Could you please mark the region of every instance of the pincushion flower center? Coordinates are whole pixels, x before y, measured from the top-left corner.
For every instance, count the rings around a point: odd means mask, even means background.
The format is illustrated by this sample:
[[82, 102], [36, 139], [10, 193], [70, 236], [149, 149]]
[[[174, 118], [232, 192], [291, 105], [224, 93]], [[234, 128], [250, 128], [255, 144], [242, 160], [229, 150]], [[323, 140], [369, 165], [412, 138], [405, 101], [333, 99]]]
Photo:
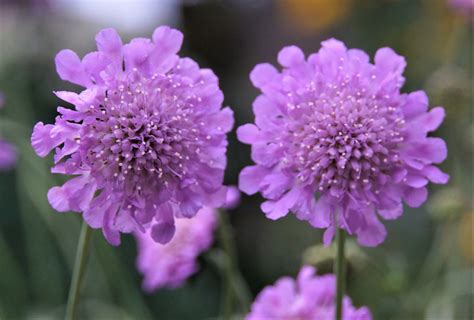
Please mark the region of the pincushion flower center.
[[[291, 141], [287, 150], [283, 163], [295, 171], [299, 183], [306, 185], [311, 185], [318, 191], [332, 189], [334, 195], [341, 195], [348, 190], [353, 190], [361, 186], [366, 189], [383, 182], [384, 174], [393, 169], [400, 161], [398, 148], [403, 139], [404, 119], [399, 109], [389, 104], [390, 96], [378, 97], [371, 95], [367, 95], [365, 90], [360, 90], [354, 93], [347, 89], [341, 90], [334, 86], [333, 99], [327, 99], [332, 94], [316, 96], [313, 88], [298, 94], [288, 94], [293, 100], [290, 107], [290, 121], [287, 125], [287, 130], [283, 137], [283, 141]], [[374, 192], [378, 192], [376, 187]]]
[[116, 89], [107, 90], [102, 103], [98, 107], [90, 105], [91, 124], [85, 128], [88, 143], [87, 158], [94, 172], [108, 179], [133, 183], [144, 182], [136, 180], [161, 179], [166, 184], [169, 179], [180, 179], [187, 174], [186, 162], [190, 159], [190, 155], [195, 146], [197, 131], [189, 121], [190, 105], [180, 100], [179, 96], [166, 92], [163, 88], [162, 82], [169, 78], [165, 76], [161, 77], [155, 75], [148, 79], [144, 78], [119, 85]]

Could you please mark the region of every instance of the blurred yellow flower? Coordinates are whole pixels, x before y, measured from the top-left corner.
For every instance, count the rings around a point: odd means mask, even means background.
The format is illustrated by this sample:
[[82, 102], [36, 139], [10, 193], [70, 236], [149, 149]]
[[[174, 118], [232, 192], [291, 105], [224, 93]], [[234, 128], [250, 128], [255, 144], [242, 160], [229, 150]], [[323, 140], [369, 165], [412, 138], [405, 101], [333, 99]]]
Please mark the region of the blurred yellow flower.
[[282, 15], [301, 31], [310, 33], [322, 30], [340, 21], [346, 17], [350, 11], [353, 1], [351, 0], [278, 0], [278, 7]]
[[470, 212], [463, 215], [464, 216], [460, 219], [459, 230], [459, 242], [462, 254], [465, 259], [470, 263], [474, 265], [474, 240], [473, 235], [474, 227], [473, 229], [474, 217], [474, 212]]
[[448, 116], [449, 121], [455, 121], [460, 120], [466, 117], [466, 113], [471, 111], [471, 103], [473, 96], [472, 87], [474, 84], [474, 80], [469, 78], [468, 70], [466, 70], [453, 64], [449, 64], [443, 66], [434, 72], [428, 79], [425, 88], [430, 98], [434, 105], [441, 105], [445, 107], [447, 118]]
[[431, 215], [435, 218], [440, 220], [451, 219], [458, 219], [462, 215], [465, 202], [462, 191], [458, 187], [450, 186], [436, 192], [433, 196], [428, 204], [428, 208]]

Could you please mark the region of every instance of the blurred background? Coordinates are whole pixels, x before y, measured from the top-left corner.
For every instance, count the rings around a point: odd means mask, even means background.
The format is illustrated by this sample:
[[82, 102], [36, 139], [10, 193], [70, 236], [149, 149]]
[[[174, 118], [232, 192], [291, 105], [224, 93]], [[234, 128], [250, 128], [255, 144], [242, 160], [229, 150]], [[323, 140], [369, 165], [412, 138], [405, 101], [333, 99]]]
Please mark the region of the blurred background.
[[[5, 105], [0, 114], [0, 136], [15, 145], [19, 160], [13, 169], [0, 172], [0, 319], [62, 319], [81, 221], [77, 214], [53, 212], [47, 201], [46, 192], [52, 186], [63, 182], [49, 172], [52, 158], [40, 159], [32, 151], [28, 140], [36, 121], [53, 122], [59, 101], [51, 91], [75, 88], [59, 79], [55, 72], [54, 57], [60, 49], [71, 48], [81, 56], [95, 49], [94, 34], [103, 27], [115, 27], [126, 41], [134, 37], [150, 37], [155, 27], [166, 24], [181, 30], [185, 35], [182, 55], [192, 57], [204, 67], [212, 68], [219, 77], [226, 103], [235, 111], [236, 126], [254, 120], [250, 105], [259, 92], [251, 86], [248, 75], [255, 64], [266, 61], [275, 63], [277, 53], [284, 45], [297, 44], [308, 54], [319, 50], [321, 40], [333, 37], [343, 40], [348, 47], [360, 48], [373, 55], [378, 47], [389, 46], [407, 59], [405, 92], [421, 89], [427, 90], [431, 106], [444, 105], [448, 117], [436, 134], [447, 141], [450, 155], [441, 168], [452, 176], [448, 186], [431, 187], [429, 202], [418, 209], [406, 209], [401, 219], [385, 222], [389, 235], [381, 247], [365, 249], [349, 242], [348, 291], [356, 306], [367, 305], [377, 319], [473, 319], [473, 210], [472, 175], [474, 132], [472, 120], [473, 96], [473, 47], [472, 16], [448, 5], [447, 0], [168, 0], [144, 1], [0, 0], [0, 91], [4, 94]], [[222, 286], [221, 240], [216, 236], [214, 247], [200, 258], [201, 270], [181, 288], [173, 290], [164, 289], [148, 296], [140, 288], [141, 278], [135, 268], [136, 247], [132, 236], [122, 236], [122, 246], [115, 248], [107, 244], [100, 233], [96, 231], [83, 292], [83, 317], [93, 319], [206, 319], [219, 317]], [[245, 296], [254, 297], [262, 288], [284, 275], [295, 276], [303, 262], [316, 265], [320, 273], [332, 272], [333, 249], [321, 247], [322, 233], [290, 215], [278, 221], [267, 220], [260, 210], [261, 196], [244, 196], [240, 206], [230, 212], [241, 280], [241, 301], [236, 305], [237, 320], [248, 311]], [[250, 148], [237, 142], [234, 131], [230, 135], [229, 164], [226, 176], [226, 184], [236, 184], [239, 171], [250, 162]]]

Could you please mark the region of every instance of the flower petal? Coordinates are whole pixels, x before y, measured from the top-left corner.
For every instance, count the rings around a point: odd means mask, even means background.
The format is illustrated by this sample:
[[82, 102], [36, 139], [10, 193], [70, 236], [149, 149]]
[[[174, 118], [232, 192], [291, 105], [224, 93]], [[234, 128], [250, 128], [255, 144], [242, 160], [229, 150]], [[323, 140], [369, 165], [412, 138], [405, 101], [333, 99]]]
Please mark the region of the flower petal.
[[395, 53], [393, 49], [386, 47], [377, 50], [374, 60], [377, 68], [383, 76], [388, 76], [392, 74], [395, 75], [401, 75], [406, 67], [406, 63], [405, 58]]
[[92, 84], [88, 75], [85, 71], [79, 58], [76, 53], [70, 50], [61, 50], [56, 56], [55, 60], [57, 73], [58, 73], [61, 79], [86, 87]]
[[255, 125], [251, 124], [247, 124], [240, 126], [237, 130], [237, 137], [239, 141], [243, 143], [250, 144], [254, 143], [258, 141], [259, 130]]
[[271, 82], [272, 82], [274, 78], [278, 75], [278, 72], [275, 67], [267, 63], [263, 63], [265, 64], [259, 64], [254, 67], [250, 74], [250, 78], [253, 85], [258, 88], [261, 88]]
[[81, 176], [68, 180], [65, 184], [60, 187], [54, 187], [49, 190], [47, 196], [48, 196], [48, 200], [54, 209], [60, 212], [74, 211], [79, 212], [86, 210], [93, 197], [96, 190], [96, 186], [95, 183], [85, 176]]
[[119, 208], [118, 209], [118, 204], [111, 204], [106, 210], [104, 216], [104, 220], [102, 230], [102, 232], [108, 243], [112, 245], [112, 246], [116, 246], [120, 245], [121, 241], [120, 236], [120, 232], [114, 227], [112, 221], [113, 223], [114, 218], [116, 215]]
[[323, 243], [326, 247], [330, 245], [334, 237], [335, 233], [335, 227], [334, 225], [330, 225], [325, 231], [323, 235]]
[[410, 119], [416, 116], [426, 113], [428, 106], [428, 97], [424, 91], [416, 91], [409, 94], [408, 95], [404, 105], [402, 107], [403, 112], [406, 119]]
[[420, 116], [416, 119], [416, 123], [424, 129], [424, 131], [429, 132], [435, 131], [440, 125], [443, 121], [445, 116], [445, 112], [444, 108], [440, 107], [437, 107], [432, 109], [427, 113]]
[[389, 209], [384, 209], [378, 210], [378, 213], [385, 219], [389, 220], [393, 220], [399, 218], [403, 213], [403, 206], [401, 203], [399, 204], [393, 208]]
[[121, 64], [122, 45], [123, 46], [121, 38], [114, 28], [108, 28], [100, 31], [97, 34], [95, 38], [97, 45], [98, 50], [106, 54], [110, 59], [116, 63]]
[[131, 71], [135, 68], [146, 74], [149, 73], [149, 68], [148, 59], [149, 53], [152, 49], [152, 45], [150, 39], [136, 38], [129, 43], [123, 46], [124, 63], [126, 71]]
[[426, 200], [428, 195], [428, 191], [427, 188], [423, 187], [424, 188], [408, 188], [405, 190], [403, 198], [408, 205], [413, 208], [416, 208], [422, 205]]
[[249, 195], [255, 194], [260, 188], [260, 184], [265, 176], [270, 172], [270, 170], [258, 165], [250, 166], [246, 167], [240, 172], [239, 179], [239, 189], [243, 192]]
[[169, 242], [173, 237], [176, 230], [174, 222], [164, 221], [163, 222], [159, 222], [152, 227], [151, 231], [151, 235], [153, 239], [157, 242], [161, 244], [165, 244]]
[[279, 52], [278, 57], [278, 61], [282, 66], [286, 67], [290, 67], [295, 66], [304, 62], [305, 60], [304, 54], [301, 49], [296, 46], [289, 46], [285, 47]]
[[370, 247], [374, 247], [378, 245], [383, 242], [386, 237], [387, 232], [383, 224], [376, 217], [375, 213], [370, 213], [372, 214], [366, 215], [366, 227], [361, 230], [357, 232], [357, 237], [358, 241], [361, 245]]
[[407, 150], [407, 154], [414, 159], [419, 160], [426, 164], [433, 163], [441, 163], [446, 159], [447, 155], [447, 147], [445, 142], [440, 138], [434, 138], [430, 137], [422, 141], [417, 142], [413, 142], [409, 145], [409, 149]]
[[155, 44], [155, 48], [150, 55], [150, 59], [155, 69], [151, 72], [166, 72], [172, 65], [178, 61], [176, 54], [180, 49], [183, 41], [183, 35], [180, 31], [170, 28], [166, 26], [162, 26], [157, 28], [154, 32], [152, 38]]
[[275, 220], [287, 215], [290, 209], [291, 209], [298, 199], [298, 193], [297, 189], [293, 189], [288, 192], [282, 197], [278, 200], [274, 201], [267, 201], [262, 203], [261, 207], [262, 211], [266, 214], [267, 218]]
[[44, 157], [53, 149], [57, 146], [62, 143], [62, 139], [58, 136], [51, 137], [51, 130], [55, 127], [49, 124], [45, 126], [42, 122], [38, 122], [34, 127], [31, 139], [31, 143], [33, 148], [38, 156]]
[[406, 178], [405, 184], [411, 187], [416, 188], [420, 188], [425, 186], [428, 184], [428, 180], [422, 176], [420, 175], [410, 174], [412, 175], [408, 175]]
[[429, 165], [422, 169], [422, 173], [432, 182], [438, 184], [446, 184], [449, 180], [449, 175], [443, 172], [438, 168], [434, 166]]

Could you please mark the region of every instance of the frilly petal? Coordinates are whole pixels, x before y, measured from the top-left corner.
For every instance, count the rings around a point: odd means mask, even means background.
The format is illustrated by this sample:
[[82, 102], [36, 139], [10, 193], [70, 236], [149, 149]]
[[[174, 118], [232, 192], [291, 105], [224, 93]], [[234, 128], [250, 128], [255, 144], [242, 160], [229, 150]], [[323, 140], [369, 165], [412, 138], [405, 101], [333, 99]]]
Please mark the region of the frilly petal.
[[415, 120], [418, 126], [421, 126], [425, 132], [430, 132], [434, 131], [440, 126], [443, 121], [445, 116], [445, 112], [444, 108], [440, 107], [436, 107], [432, 109], [427, 113], [422, 115], [418, 118]]
[[237, 130], [237, 137], [239, 141], [243, 143], [250, 144], [257, 142], [258, 140], [259, 129], [254, 125], [252, 124], [247, 124], [240, 126]]
[[159, 222], [152, 226], [151, 233], [152, 238], [157, 242], [161, 244], [165, 244], [169, 242], [173, 237], [175, 233], [176, 228], [174, 222], [166, 221], [161, 221], [163, 222]]
[[384, 209], [378, 210], [378, 213], [385, 219], [389, 220], [393, 220], [399, 218], [403, 213], [403, 206], [400, 202], [399, 204], [394, 207], [395, 208], [388, 209]]
[[374, 212], [370, 214], [366, 215], [366, 227], [357, 232], [357, 237], [358, 241], [361, 245], [370, 247], [374, 247], [382, 243], [386, 237], [387, 232], [384, 226], [377, 218]]
[[111, 204], [106, 210], [103, 218], [104, 218], [103, 226], [102, 228], [102, 232], [104, 236], [110, 245], [114, 246], [119, 246], [121, 242], [120, 236], [120, 232], [114, 227], [113, 222], [118, 210], [118, 205], [116, 204]]
[[278, 74], [278, 72], [275, 67], [270, 64], [266, 63], [262, 64], [258, 64], [258, 65], [254, 67], [250, 74], [250, 79], [254, 86], [258, 87], [256, 88], [261, 88], [269, 83], [273, 81], [273, 80]]
[[432, 163], [441, 163], [446, 159], [447, 155], [447, 147], [445, 142], [440, 138], [429, 137], [422, 141], [413, 142], [409, 145], [409, 149], [407, 151], [407, 155], [412, 158], [420, 161], [427, 164]]
[[256, 165], [254, 166], [250, 166], [246, 167], [240, 172], [239, 179], [239, 189], [243, 192], [249, 195], [255, 194], [259, 189], [260, 184], [265, 176], [271, 171], [267, 168], [260, 166]]
[[51, 131], [54, 127], [54, 125], [45, 125], [41, 122], [38, 122], [34, 127], [33, 132], [31, 138], [31, 143], [33, 148], [38, 156], [43, 157], [47, 156], [48, 153], [57, 146], [62, 143], [62, 139], [58, 136], [51, 137]]
[[87, 209], [93, 197], [96, 190], [96, 184], [87, 177], [76, 177], [66, 182], [63, 186], [51, 188], [48, 192], [48, 200], [51, 205], [56, 211], [61, 212], [73, 211], [80, 212]]
[[125, 69], [131, 71], [135, 68], [146, 74], [150, 73], [149, 72], [149, 67], [148, 58], [149, 54], [152, 49], [152, 45], [150, 40], [142, 38], [135, 38], [129, 43], [123, 46], [123, 50]]
[[377, 51], [374, 59], [376, 67], [378, 71], [378, 76], [385, 80], [388, 78], [394, 78], [400, 86], [403, 82], [402, 74], [406, 66], [406, 62], [405, 58], [395, 53], [393, 49], [386, 47], [378, 50]]
[[55, 59], [56, 67], [57, 72], [61, 79], [86, 87], [92, 84], [89, 76], [84, 69], [80, 59], [74, 51], [66, 49], [61, 51], [57, 54]]
[[407, 95], [405, 103], [402, 107], [403, 113], [406, 119], [410, 119], [419, 115], [426, 113], [428, 106], [429, 100], [428, 102], [428, 97], [424, 91], [416, 91]]
[[266, 215], [269, 219], [276, 220], [287, 215], [289, 211], [298, 200], [298, 189], [292, 189], [283, 196], [278, 200], [274, 201], [267, 201], [261, 204], [261, 209]]
[[152, 38], [154, 43], [160, 47], [160, 51], [162, 51], [163, 56], [172, 54], [176, 54], [180, 49], [182, 45], [183, 39], [183, 34], [179, 31], [166, 26], [161, 26], [156, 29], [153, 33]]
[[438, 168], [430, 165], [423, 168], [422, 173], [432, 182], [438, 184], [446, 184], [449, 180], [449, 175], [443, 172]]
[[408, 205], [413, 208], [416, 208], [420, 206], [427, 200], [428, 192], [427, 188], [423, 187], [424, 188], [408, 188], [405, 190], [403, 198]]
[[304, 63], [305, 59], [304, 53], [303, 53], [301, 49], [296, 46], [289, 46], [284, 48], [279, 52], [278, 57], [278, 61], [282, 66], [286, 67], [290, 67], [295, 66], [299, 64]]
[[180, 50], [183, 40], [183, 35], [180, 31], [163, 26], [156, 29], [153, 34], [152, 38], [155, 45], [155, 49], [151, 52], [150, 57], [152, 64], [156, 69], [152, 70], [152, 72], [166, 72], [173, 64], [177, 63], [178, 59], [176, 53]]
[[95, 38], [97, 45], [98, 51], [102, 52], [108, 56], [111, 60], [117, 63], [120, 63], [121, 59], [122, 50], [123, 44], [120, 36], [115, 29], [111, 28], [107, 28], [102, 30], [98, 32]]

